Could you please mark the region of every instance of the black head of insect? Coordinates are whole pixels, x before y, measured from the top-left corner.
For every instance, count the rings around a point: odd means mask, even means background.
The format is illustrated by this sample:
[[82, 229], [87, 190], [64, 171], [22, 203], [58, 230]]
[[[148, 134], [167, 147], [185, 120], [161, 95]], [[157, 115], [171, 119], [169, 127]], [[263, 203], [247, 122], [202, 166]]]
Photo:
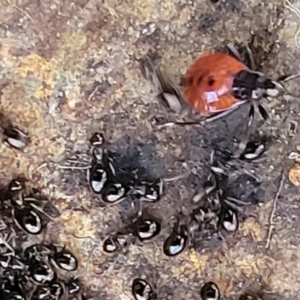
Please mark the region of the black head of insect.
[[137, 278], [133, 280], [132, 287], [132, 294], [135, 300], [152, 300], [157, 299], [157, 295], [154, 293], [153, 289], [149, 283], [145, 280], [140, 278]]
[[132, 226], [134, 234], [141, 242], [144, 241], [152, 239], [158, 235], [160, 233], [161, 229], [161, 223], [157, 220], [153, 218], [147, 217], [139, 217], [132, 225]]
[[165, 255], [171, 257], [176, 256], [183, 252], [185, 249], [187, 245], [189, 236], [187, 227], [184, 225], [175, 225], [172, 232], [168, 238], [164, 241], [163, 247], [163, 251]]
[[19, 192], [23, 190], [25, 190], [25, 182], [28, 181], [24, 178], [16, 178], [12, 180], [11, 181], [8, 186], [9, 191], [12, 193]]
[[101, 133], [96, 132], [91, 136], [90, 140], [90, 144], [95, 147], [102, 147], [105, 142], [105, 139], [103, 134]]
[[220, 292], [218, 286], [213, 282], [206, 282], [202, 287], [200, 293], [200, 297], [201, 295], [202, 300], [219, 300], [220, 298]]
[[[233, 82], [232, 92], [234, 97], [242, 101], [249, 101], [250, 105], [248, 125], [249, 128], [254, 117], [255, 110], [255, 106], [257, 107], [260, 114], [265, 121], [269, 118], [267, 111], [265, 109], [258, 101], [267, 96], [274, 97], [278, 96], [283, 87], [281, 83], [271, 79], [266, 76], [262, 73], [254, 70], [256, 69], [252, 52], [248, 45], [246, 46], [247, 57], [249, 61], [249, 69], [241, 71], [235, 75]], [[228, 44], [228, 48], [236, 58], [242, 61], [240, 54], [233, 44]]]

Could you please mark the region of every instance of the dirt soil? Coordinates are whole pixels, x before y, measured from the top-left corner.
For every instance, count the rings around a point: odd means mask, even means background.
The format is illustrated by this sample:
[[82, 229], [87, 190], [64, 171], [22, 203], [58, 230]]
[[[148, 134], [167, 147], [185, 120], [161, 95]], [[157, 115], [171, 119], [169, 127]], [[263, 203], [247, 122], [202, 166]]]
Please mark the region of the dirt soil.
[[[139, 60], [150, 52], [157, 55], [156, 61], [177, 83], [188, 67], [199, 55], [224, 49], [227, 42], [247, 43], [253, 35], [255, 39], [251, 46], [259, 69], [274, 78], [287, 73], [298, 73], [299, 39], [296, 34], [299, 22], [288, 1], [194, 0], [176, 0], [120, 1], [116, 0], [32, 1], [0, 0], [0, 61], [1, 111], [15, 123], [28, 131], [32, 142], [23, 152], [13, 149], [3, 142], [0, 146], [0, 178], [2, 185], [18, 174], [24, 174], [33, 186], [41, 188], [59, 209], [62, 215], [51, 224], [46, 239], [68, 245], [76, 254], [80, 262], [84, 286], [98, 299], [132, 299], [131, 284], [134, 278], [144, 276], [155, 284], [160, 299], [200, 299], [199, 291], [202, 283], [212, 279], [218, 284], [224, 299], [235, 299], [246, 289], [258, 285], [263, 287], [266, 299], [298, 299], [300, 292], [300, 262], [299, 189], [288, 180], [288, 172], [295, 162], [289, 158], [291, 151], [296, 153], [300, 135], [289, 133], [290, 121], [300, 122], [298, 98], [294, 97], [282, 97], [263, 103], [272, 118], [265, 124], [257, 113], [254, 123], [257, 129], [271, 138], [265, 162], [239, 164], [239, 185], [248, 192], [253, 191], [251, 195], [254, 206], [251, 215], [245, 214], [239, 230], [220, 246], [204, 253], [191, 249], [173, 258], [166, 257], [162, 251], [163, 241], [170, 232], [173, 219], [183, 206], [188, 207], [191, 196], [208, 172], [210, 152], [214, 149], [231, 149], [233, 136], [239, 138], [243, 135], [248, 107], [243, 106], [223, 121], [217, 121], [204, 127], [190, 126], [158, 129], [154, 121], [161, 113], [156, 97], [157, 92], [142, 74]], [[154, 242], [130, 246], [125, 253], [109, 256], [102, 252], [101, 242], [109, 231], [121, 226], [120, 222], [130, 214], [129, 208], [124, 205], [105, 207], [98, 202], [88, 188], [85, 169], [65, 170], [58, 165], [73, 155], [86, 162], [89, 145], [88, 140], [94, 131], [102, 131], [110, 142], [117, 142], [121, 150], [138, 144], [144, 154], [144, 165], [149, 172], [165, 178], [184, 173], [183, 163], [187, 163], [193, 172], [188, 177], [166, 184], [165, 196], [156, 205], [149, 205], [148, 210], [164, 220], [164, 231]], [[250, 172], [261, 181], [258, 186], [248, 185]], [[287, 86], [295, 94], [300, 92], [298, 79]], [[273, 228], [270, 242], [268, 239], [270, 224]], [[300, 9], [300, 2], [293, 4]], [[282, 177], [282, 189], [278, 194]]]

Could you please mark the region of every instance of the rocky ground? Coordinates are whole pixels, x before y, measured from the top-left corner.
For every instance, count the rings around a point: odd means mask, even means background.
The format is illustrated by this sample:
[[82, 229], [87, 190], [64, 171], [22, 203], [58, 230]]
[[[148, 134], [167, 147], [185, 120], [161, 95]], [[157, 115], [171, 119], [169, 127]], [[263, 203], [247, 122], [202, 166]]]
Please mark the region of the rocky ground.
[[[192, 61], [201, 54], [224, 49], [227, 42], [246, 43], [255, 38], [251, 45], [257, 65], [267, 74], [275, 78], [280, 75], [299, 72], [297, 62], [300, 52], [297, 33], [299, 21], [294, 6], [300, 8], [300, 4], [281, 1], [201, 0], [98, 1], [78, 0], [72, 1], [1, 1], [0, 20], [0, 62], [1, 112], [22, 128], [28, 130], [32, 142], [22, 153], [3, 143], [0, 147], [0, 178], [3, 185], [20, 173], [29, 179], [32, 186], [41, 188], [59, 209], [62, 215], [48, 229], [47, 239], [68, 245], [80, 260], [83, 281], [88, 290], [95, 292], [95, 299], [131, 299], [131, 280], [143, 275], [155, 282], [160, 299], [199, 299], [200, 285], [210, 279], [218, 284], [224, 299], [233, 299], [247, 288], [262, 284], [267, 299], [297, 299], [300, 289], [300, 253], [298, 249], [300, 237], [298, 188], [289, 181], [289, 171], [297, 157], [298, 133], [290, 134], [290, 123], [299, 122], [299, 99], [295, 97], [283, 97], [263, 103], [272, 118], [265, 124], [256, 113], [255, 126], [271, 138], [266, 160], [258, 164], [245, 163], [239, 166], [240, 174], [254, 173], [261, 183], [254, 190], [252, 202], [256, 204], [250, 215], [246, 215], [238, 231], [219, 247], [205, 253], [189, 250], [173, 258], [165, 257], [162, 251], [162, 243], [169, 233], [173, 218], [183, 206], [187, 206], [196, 187], [207, 174], [211, 149], [230, 149], [232, 136], [239, 138], [244, 134], [247, 107], [242, 107], [223, 121], [217, 121], [204, 127], [190, 126], [158, 129], [153, 118], [161, 113], [156, 98], [157, 90], [141, 75], [140, 60], [150, 52], [156, 54], [156, 62], [178, 83]], [[98, 202], [88, 188], [85, 169], [64, 169], [60, 167], [65, 159], [75, 155], [79, 160], [87, 162], [88, 141], [93, 131], [102, 131], [110, 142], [118, 144], [120, 149], [139, 146], [144, 153], [143, 163], [147, 170], [158, 176], [168, 178], [183, 173], [185, 162], [193, 172], [185, 178], [167, 183], [164, 199], [147, 209], [164, 219], [164, 230], [155, 242], [130, 246], [126, 253], [106, 257], [101, 248], [101, 242], [109, 230], [120, 225], [120, 220], [131, 214], [124, 205], [105, 207]], [[287, 86], [295, 94], [300, 92], [296, 80]], [[247, 178], [241, 176], [238, 183], [247, 188]], [[273, 229], [269, 241], [270, 225]]]

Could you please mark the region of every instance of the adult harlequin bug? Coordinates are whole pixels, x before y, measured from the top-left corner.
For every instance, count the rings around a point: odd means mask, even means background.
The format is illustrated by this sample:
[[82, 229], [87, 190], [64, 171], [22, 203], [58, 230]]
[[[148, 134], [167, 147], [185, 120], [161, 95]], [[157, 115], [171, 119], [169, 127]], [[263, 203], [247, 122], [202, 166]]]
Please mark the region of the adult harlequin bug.
[[[251, 104], [249, 115], [248, 127], [250, 125], [254, 115], [254, 105], [256, 105], [260, 113], [265, 120], [268, 118], [268, 114], [262, 105], [257, 101], [265, 97], [276, 97], [281, 93], [286, 91], [283, 83], [300, 76], [300, 74], [288, 76], [284, 76], [276, 80], [269, 78], [264, 74], [255, 70], [254, 62], [250, 48], [247, 45], [246, 48], [250, 63], [249, 67], [243, 63], [239, 53], [232, 44], [228, 44], [227, 46], [233, 55], [222, 53], [214, 53], [202, 56], [195, 61], [188, 69], [185, 76], [182, 81], [182, 91], [179, 93], [176, 87], [174, 94], [182, 104], [187, 103], [195, 111], [206, 119], [202, 122], [170, 122], [173, 124], [183, 125], [196, 124], [215, 120], [231, 113], [241, 105], [247, 102]], [[163, 77], [161, 72], [155, 68], [148, 62], [143, 64], [143, 68], [150, 68], [147, 73], [154, 73], [151, 78], [153, 83], [160, 89], [160, 94], [170, 94], [170, 89], [163, 91], [162, 88], [169, 79]], [[168, 103], [171, 109], [174, 105], [174, 99]]]
[[[260, 72], [254, 71], [255, 68], [251, 50], [247, 45], [246, 48], [250, 63], [249, 67], [244, 64], [238, 52], [232, 44], [227, 45], [233, 56], [223, 53], [216, 53], [203, 56], [196, 60], [188, 69], [183, 84], [183, 92], [185, 101], [189, 103], [191, 107], [202, 114], [203, 116], [212, 117], [218, 114], [219, 117], [226, 115], [243, 103], [251, 101], [250, 117], [252, 118], [254, 113], [254, 100], [259, 100], [265, 97], [274, 97], [278, 96], [280, 92], [284, 91], [284, 87], [282, 83], [294, 78], [296, 76], [289, 76], [280, 80], [273, 80]], [[262, 105], [258, 104], [259, 111], [263, 118], [267, 119], [268, 115]]]

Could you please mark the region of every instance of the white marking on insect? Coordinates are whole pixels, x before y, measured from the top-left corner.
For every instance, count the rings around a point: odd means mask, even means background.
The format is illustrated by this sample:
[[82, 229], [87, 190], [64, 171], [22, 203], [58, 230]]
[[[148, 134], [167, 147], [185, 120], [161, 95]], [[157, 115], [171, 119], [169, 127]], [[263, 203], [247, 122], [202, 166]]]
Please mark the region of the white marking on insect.
[[7, 138], [7, 140], [8, 144], [18, 149], [24, 148], [26, 145], [27, 144], [22, 141], [12, 138]]
[[230, 221], [224, 221], [223, 223], [224, 227], [228, 232], [232, 232], [236, 230], [237, 228], [237, 223], [238, 223], [236, 215], [233, 211], [229, 210], [227, 212], [230, 216], [233, 219]]
[[95, 191], [96, 193], [100, 193], [102, 190], [105, 183], [107, 179], [107, 175], [105, 171], [101, 169], [97, 170], [96, 171], [96, 172], [102, 174], [100, 182], [99, 180], [92, 180], [91, 182], [91, 186], [94, 192]]
[[157, 224], [154, 222], [149, 221], [145, 221], [145, 222], [149, 227], [149, 228], [148, 232], [140, 231], [138, 232], [139, 236], [143, 239], [151, 238], [157, 229]]
[[61, 262], [57, 263], [59, 267], [65, 270], [70, 271], [74, 271], [77, 267], [77, 261], [75, 257], [69, 253], [67, 253], [63, 256], [69, 260], [69, 263], [67, 263]]
[[125, 194], [125, 187], [124, 189], [120, 183], [116, 183], [115, 186], [117, 190], [117, 193], [115, 194], [110, 194], [106, 196], [106, 200], [110, 202], [114, 202], [122, 198]]
[[38, 214], [33, 211], [29, 212], [34, 216], [36, 223], [36, 225], [28, 224], [30, 223], [24, 224], [24, 226], [29, 233], [36, 234], [42, 229], [42, 224], [41, 219]]
[[217, 93], [215, 92], [205, 92], [204, 95], [205, 93], [205, 98], [207, 103], [211, 103], [216, 102], [219, 100], [219, 97]]
[[262, 143], [261, 145], [259, 145], [253, 153], [248, 153], [244, 155], [246, 159], [247, 159], [251, 160], [256, 158], [262, 154], [265, 149], [265, 147]]

